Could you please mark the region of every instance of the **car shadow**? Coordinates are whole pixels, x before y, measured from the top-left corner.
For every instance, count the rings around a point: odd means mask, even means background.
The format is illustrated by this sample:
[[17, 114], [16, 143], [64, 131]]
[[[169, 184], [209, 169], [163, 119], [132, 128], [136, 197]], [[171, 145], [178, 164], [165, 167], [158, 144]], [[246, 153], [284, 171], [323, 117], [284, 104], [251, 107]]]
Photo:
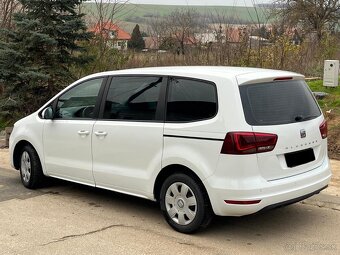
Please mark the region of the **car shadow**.
[[[322, 223], [323, 218], [317, 216], [319, 215], [314, 213], [310, 206], [299, 203], [250, 215], [239, 217], [223, 217], [215, 216], [212, 221], [211, 225], [206, 229], [195, 234], [197, 237], [211, 237], [226, 240], [248, 238], [246, 237], [269, 240], [276, 236], [289, 235], [293, 228], [295, 232], [302, 231], [312, 222], [315, 224]], [[125, 211], [132, 214], [141, 215], [157, 222], [162, 221], [165, 227], [169, 227], [162, 218], [161, 212], [157, 203], [152, 201], [112, 191], [100, 189], [55, 179], [52, 179], [49, 187], [47, 193], [55, 194], [56, 191], [59, 194], [74, 197], [79, 197], [90, 205], [97, 207], [103, 207], [107, 210], [116, 210]]]

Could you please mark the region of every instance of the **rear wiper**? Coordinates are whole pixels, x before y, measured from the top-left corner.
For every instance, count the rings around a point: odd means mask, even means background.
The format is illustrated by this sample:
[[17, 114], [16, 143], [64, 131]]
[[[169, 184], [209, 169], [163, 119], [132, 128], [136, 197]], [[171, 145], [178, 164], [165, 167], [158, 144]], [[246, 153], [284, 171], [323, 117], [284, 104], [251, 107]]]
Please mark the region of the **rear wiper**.
[[299, 115], [295, 117], [295, 121], [298, 122], [310, 120], [315, 118], [319, 116], [316, 115], [304, 116]]

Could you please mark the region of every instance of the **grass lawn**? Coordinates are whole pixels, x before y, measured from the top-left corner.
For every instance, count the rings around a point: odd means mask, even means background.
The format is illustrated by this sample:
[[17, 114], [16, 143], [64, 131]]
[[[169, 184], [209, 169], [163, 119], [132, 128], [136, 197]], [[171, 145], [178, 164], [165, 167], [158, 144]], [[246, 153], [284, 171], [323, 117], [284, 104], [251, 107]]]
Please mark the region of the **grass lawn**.
[[[334, 88], [330, 87], [324, 87], [323, 85], [323, 81], [321, 80], [317, 80], [313, 81], [309, 81], [307, 82], [310, 87], [312, 91], [319, 91], [329, 93], [331, 94], [340, 96], [340, 86]], [[340, 81], [339, 79], [339, 83], [340, 85]]]
[[306, 82], [310, 87], [312, 91], [317, 92], [325, 92], [329, 94], [329, 95], [322, 99], [318, 101], [323, 110], [326, 111], [331, 110], [340, 115], [340, 86], [334, 88], [330, 87], [324, 87], [323, 85], [323, 81], [321, 80], [317, 80], [315, 81]]

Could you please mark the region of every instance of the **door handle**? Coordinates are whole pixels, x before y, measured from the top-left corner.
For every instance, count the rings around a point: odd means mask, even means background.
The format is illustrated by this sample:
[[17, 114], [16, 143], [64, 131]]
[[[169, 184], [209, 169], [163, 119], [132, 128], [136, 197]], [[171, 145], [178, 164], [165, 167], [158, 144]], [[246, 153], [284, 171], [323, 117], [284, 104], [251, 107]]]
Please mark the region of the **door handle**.
[[84, 136], [86, 136], [90, 134], [90, 132], [85, 130], [82, 130], [78, 131], [78, 134]]
[[95, 135], [101, 137], [105, 137], [107, 134], [107, 132], [101, 131], [98, 131], [94, 132]]

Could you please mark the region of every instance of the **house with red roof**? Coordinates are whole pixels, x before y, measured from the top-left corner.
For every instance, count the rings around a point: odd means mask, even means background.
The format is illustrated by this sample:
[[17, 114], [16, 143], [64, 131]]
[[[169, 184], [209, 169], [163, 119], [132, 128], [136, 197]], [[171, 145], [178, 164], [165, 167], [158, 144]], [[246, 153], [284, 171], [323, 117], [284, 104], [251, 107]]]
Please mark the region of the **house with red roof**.
[[96, 35], [99, 35], [106, 39], [107, 39], [107, 43], [111, 45], [112, 47], [117, 49], [120, 50], [126, 50], [128, 41], [131, 40], [131, 35], [127, 32], [120, 28], [117, 24], [113, 24], [113, 23], [109, 21], [107, 22], [99, 22], [92, 28], [89, 30], [92, 32]]

